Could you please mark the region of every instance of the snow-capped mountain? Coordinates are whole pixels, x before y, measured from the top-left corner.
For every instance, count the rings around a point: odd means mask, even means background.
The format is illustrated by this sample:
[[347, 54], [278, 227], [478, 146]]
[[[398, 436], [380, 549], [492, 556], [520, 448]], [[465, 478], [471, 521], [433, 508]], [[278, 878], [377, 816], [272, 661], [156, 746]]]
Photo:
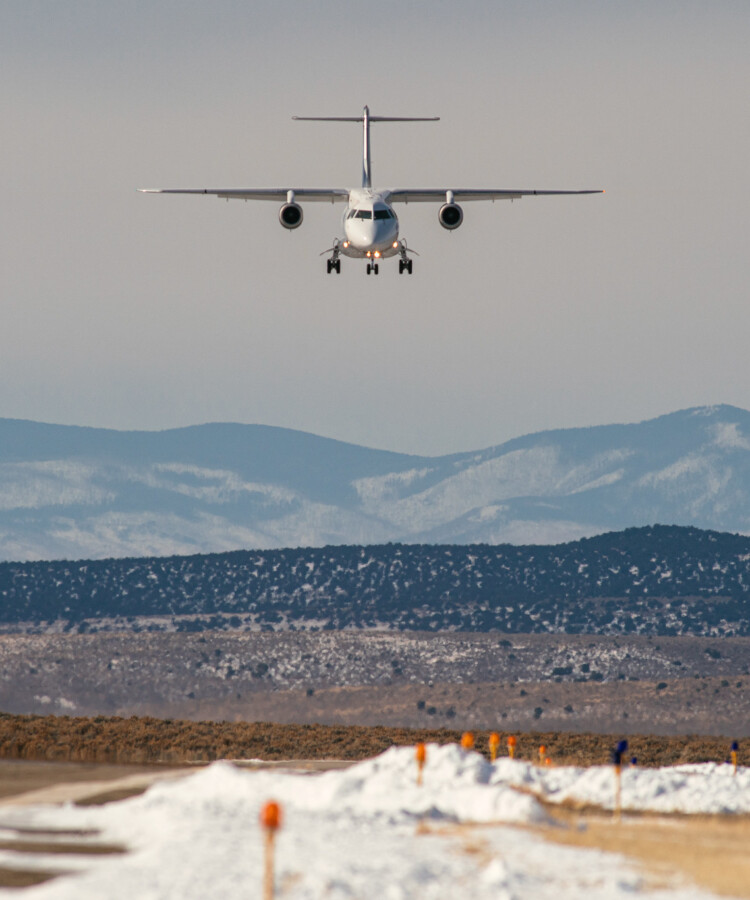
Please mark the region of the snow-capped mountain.
[[479, 451], [436, 457], [422, 457], [374, 450], [291, 430], [256, 425], [214, 424], [156, 432], [124, 432], [0, 419], [0, 559], [15, 560], [182, 554], [244, 548], [382, 543], [390, 541], [438, 543], [554, 543], [655, 522], [750, 534], [750, 412], [727, 405], [684, 410], [641, 423], [540, 432]]

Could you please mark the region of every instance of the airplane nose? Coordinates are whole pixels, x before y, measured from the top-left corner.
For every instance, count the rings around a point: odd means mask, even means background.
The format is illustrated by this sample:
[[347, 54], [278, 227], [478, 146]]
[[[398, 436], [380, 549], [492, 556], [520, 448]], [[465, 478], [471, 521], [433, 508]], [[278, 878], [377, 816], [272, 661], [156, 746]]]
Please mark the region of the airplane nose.
[[364, 252], [369, 251], [383, 251], [392, 247], [393, 242], [397, 236], [398, 227], [395, 220], [384, 220], [350, 219], [347, 223], [347, 236], [355, 248]]

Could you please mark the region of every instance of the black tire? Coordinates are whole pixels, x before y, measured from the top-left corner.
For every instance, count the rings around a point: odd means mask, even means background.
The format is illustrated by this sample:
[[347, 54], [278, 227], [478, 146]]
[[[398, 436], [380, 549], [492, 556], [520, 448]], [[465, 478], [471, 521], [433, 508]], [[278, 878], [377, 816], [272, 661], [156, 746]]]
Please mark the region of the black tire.
[[378, 275], [379, 273], [379, 266], [377, 263], [373, 265], [373, 271], [375, 275]]
[[341, 273], [341, 261], [337, 260], [335, 264], [336, 269], [336, 273], [339, 274]]
[[326, 263], [326, 268], [327, 274], [331, 274], [332, 268], [332, 262], [329, 258]]
[[413, 267], [413, 260], [408, 260], [407, 265], [407, 270], [409, 275], [413, 274], [412, 273]]
[[372, 270], [372, 265], [369, 263], [368, 262], [366, 269], [367, 276], [368, 275], [370, 275]]

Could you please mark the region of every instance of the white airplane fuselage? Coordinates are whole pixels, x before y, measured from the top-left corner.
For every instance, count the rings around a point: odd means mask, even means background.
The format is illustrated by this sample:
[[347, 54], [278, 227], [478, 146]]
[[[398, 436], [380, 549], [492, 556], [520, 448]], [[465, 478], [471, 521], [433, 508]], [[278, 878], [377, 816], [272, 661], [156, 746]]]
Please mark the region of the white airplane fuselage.
[[389, 192], [365, 188], [350, 191], [348, 204], [342, 219], [343, 225], [344, 239], [340, 246], [340, 252], [344, 255], [355, 258], [383, 258], [395, 255], [399, 252], [399, 224], [397, 215], [388, 201]]

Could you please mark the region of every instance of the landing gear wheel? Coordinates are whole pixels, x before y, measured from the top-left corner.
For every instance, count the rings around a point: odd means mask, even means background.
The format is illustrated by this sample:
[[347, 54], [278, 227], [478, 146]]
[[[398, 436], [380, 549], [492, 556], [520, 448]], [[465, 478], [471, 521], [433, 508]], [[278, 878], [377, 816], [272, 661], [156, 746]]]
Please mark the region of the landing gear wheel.
[[377, 263], [373, 265], [373, 273], [376, 275], [380, 274], [379, 273], [379, 266]]
[[335, 262], [335, 268], [337, 275], [340, 275], [341, 271], [341, 262], [339, 258]]
[[372, 268], [372, 266], [369, 262], [366, 267], [366, 274], [369, 275], [371, 274], [373, 266]]
[[331, 274], [333, 267], [333, 261], [329, 259], [326, 263], [326, 268], [327, 274]]
[[408, 274], [411, 275], [413, 270], [413, 259], [412, 261], [411, 259], [407, 261], [406, 266]]

